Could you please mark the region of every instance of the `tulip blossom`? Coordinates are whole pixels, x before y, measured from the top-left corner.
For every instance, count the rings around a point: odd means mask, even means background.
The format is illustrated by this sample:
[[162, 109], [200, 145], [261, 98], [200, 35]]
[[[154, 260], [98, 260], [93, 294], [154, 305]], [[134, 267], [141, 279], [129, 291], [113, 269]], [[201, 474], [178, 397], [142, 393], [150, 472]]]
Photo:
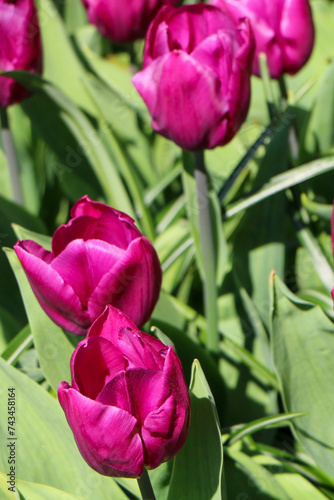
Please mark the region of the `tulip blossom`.
[[[17, 70], [23, 70], [31, 72], [42, 73], [42, 54], [41, 41], [38, 20], [36, 9], [33, 0], [0, 0], [0, 71], [5, 72]], [[0, 76], [0, 107], [6, 107], [14, 103], [19, 102], [31, 94], [21, 85], [11, 78]]]
[[137, 39], [144, 37], [150, 23], [158, 12], [160, 8], [166, 5], [178, 6], [182, 0], [132, 0], [126, 4], [119, 0], [82, 0], [87, 12], [88, 17], [90, 22], [96, 26], [103, 36], [117, 42], [131, 42]]
[[181, 363], [171, 346], [167, 346], [152, 336], [138, 330], [132, 322], [120, 311], [109, 305], [100, 317], [94, 322], [85, 339], [79, 343], [71, 358], [72, 387], [66, 382], [62, 382], [58, 389], [58, 397], [82, 456], [93, 469], [104, 475], [116, 477], [141, 477], [144, 468], [153, 469], [174, 456], [184, 444], [188, 431], [190, 411], [190, 401]]
[[295, 74], [305, 65], [311, 54], [314, 42], [314, 28], [311, 8], [308, 0], [211, 0], [210, 4], [229, 11], [236, 20], [247, 17], [250, 21], [256, 41], [256, 51], [253, 66], [253, 74], [260, 77], [259, 54], [262, 53], [266, 54], [269, 71], [272, 78], [279, 79], [284, 73]]
[[153, 119], [152, 126], [158, 132], [189, 151], [215, 147], [229, 142], [240, 127], [247, 114], [250, 97], [250, 74], [254, 45], [253, 38], [247, 21], [243, 20], [237, 25], [229, 15], [214, 7], [200, 3], [179, 8], [167, 7], [162, 9], [152, 23], [147, 34], [144, 52], [143, 70], [134, 76], [133, 83], [146, 104]]
[[102, 203], [94, 202], [85, 195], [72, 208], [70, 221], [56, 230], [52, 240], [52, 251], [48, 251], [34, 241], [26, 240], [18, 242], [14, 247], [35, 295], [43, 309], [55, 323], [73, 333], [82, 335], [86, 334], [93, 321], [102, 313], [106, 305], [111, 304], [125, 312], [137, 326], [141, 326], [148, 320], [158, 299], [161, 285], [162, 273], [157, 254], [151, 242], [141, 234], [129, 216]]

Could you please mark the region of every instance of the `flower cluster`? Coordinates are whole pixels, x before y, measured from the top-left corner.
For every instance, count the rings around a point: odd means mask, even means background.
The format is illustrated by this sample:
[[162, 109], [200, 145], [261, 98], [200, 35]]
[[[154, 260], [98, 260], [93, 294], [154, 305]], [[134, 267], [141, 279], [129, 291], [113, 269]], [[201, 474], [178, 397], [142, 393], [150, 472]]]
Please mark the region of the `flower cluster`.
[[75, 334], [89, 334], [78, 345], [71, 358], [72, 387], [66, 382], [60, 383], [58, 395], [81, 454], [93, 469], [108, 476], [141, 477], [144, 468], [154, 468], [173, 457], [184, 443], [189, 426], [190, 402], [181, 364], [173, 349], [137, 328], [148, 320], [159, 297], [162, 275], [159, 260], [152, 243], [141, 234], [130, 217], [102, 203], [96, 202], [85, 196], [78, 201], [71, 210], [72, 220], [57, 229], [52, 240], [52, 251], [48, 251], [32, 240], [19, 241], [14, 247], [32, 288], [41, 306], [54, 322]]
[[[181, 363], [172, 347], [139, 330], [150, 318], [158, 300], [162, 281], [161, 267], [153, 244], [141, 233], [128, 215], [85, 196], [73, 206], [69, 222], [59, 227], [53, 235], [51, 251], [30, 240], [16, 242], [15, 250], [39, 304], [55, 323], [69, 332], [87, 336], [79, 342], [71, 358], [72, 385], [64, 381], [59, 386], [58, 397], [82, 456], [95, 471], [108, 476], [136, 478], [143, 474], [144, 468], [151, 469], [172, 458], [186, 441], [190, 417], [190, 401]], [[284, 73], [295, 74], [309, 59], [314, 41], [314, 30], [309, 0], [214, 0], [178, 7], [182, 0], [135, 0], [126, 5], [114, 0], [83, 0], [90, 21], [105, 36], [116, 42], [131, 42], [146, 35], [142, 70], [133, 76], [133, 84], [149, 109], [154, 130], [190, 151], [216, 148], [232, 140], [247, 116], [251, 95], [251, 74], [259, 76], [259, 54], [265, 53], [272, 78], [279, 79]], [[42, 54], [37, 12], [32, 0], [0, 0], [0, 67], [1, 71], [22, 70], [40, 73], [42, 68]], [[0, 76], [0, 107], [6, 107], [27, 97], [29, 93], [11, 78]]]

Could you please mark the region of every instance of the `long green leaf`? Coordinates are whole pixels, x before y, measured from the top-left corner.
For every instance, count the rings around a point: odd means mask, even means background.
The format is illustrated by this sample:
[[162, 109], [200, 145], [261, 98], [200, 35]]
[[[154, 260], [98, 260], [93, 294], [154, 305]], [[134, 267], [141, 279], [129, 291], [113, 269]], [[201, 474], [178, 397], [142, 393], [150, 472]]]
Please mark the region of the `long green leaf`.
[[53, 85], [34, 74], [19, 71], [21, 72], [13, 72], [8, 74], [35, 92], [39, 93], [57, 107], [62, 121], [70, 131], [81, 147], [82, 153], [87, 159], [95, 173], [107, 198], [108, 203], [134, 217], [133, 208], [125, 188], [117, 170], [101, 139], [95, 129], [82, 111], [63, 93]]
[[1, 357], [5, 360], [10, 364], [15, 364], [15, 363], [23, 352], [31, 346], [33, 342], [33, 337], [29, 325], [28, 325], [15, 336], [1, 355]]
[[304, 301], [292, 294], [276, 275], [273, 276], [273, 286], [272, 345], [274, 362], [280, 382], [286, 412], [308, 412], [307, 416], [302, 417], [292, 424], [296, 436], [306, 453], [313, 458], [317, 465], [334, 478], [334, 394], [332, 388], [332, 379], [331, 375], [334, 363], [334, 329], [333, 324], [320, 308]]
[[192, 379], [190, 385], [191, 405], [191, 420], [188, 438], [183, 448], [175, 458], [169, 491], [168, 500], [180, 499], [185, 500], [223, 500], [227, 497], [222, 495], [222, 477], [223, 455], [218, 418], [216, 412], [214, 400], [199, 363], [196, 359], [193, 365]]
[[292, 414], [274, 415], [276, 416], [264, 417], [245, 425], [231, 433], [227, 443], [226, 444], [232, 445], [237, 441], [260, 430], [275, 427], [279, 427], [287, 424], [293, 419], [305, 415], [305, 413], [290, 413]]
[[310, 179], [330, 171], [334, 169], [334, 157], [330, 155], [330, 157], [313, 161], [285, 172], [274, 177], [260, 188], [256, 193], [249, 196], [244, 200], [238, 202], [229, 207], [226, 208], [225, 217], [228, 218], [262, 201], [271, 196]]
[[275, 478], [274, 474], [258, 463], [250, 456], [233, 448], [229, 448], [225, 450], [227, 454], [226, 461], [227, 468], [226, 472], [228, 497], [232, 499], [244, 499], [275, 500], [290, 500], [290, 498]]

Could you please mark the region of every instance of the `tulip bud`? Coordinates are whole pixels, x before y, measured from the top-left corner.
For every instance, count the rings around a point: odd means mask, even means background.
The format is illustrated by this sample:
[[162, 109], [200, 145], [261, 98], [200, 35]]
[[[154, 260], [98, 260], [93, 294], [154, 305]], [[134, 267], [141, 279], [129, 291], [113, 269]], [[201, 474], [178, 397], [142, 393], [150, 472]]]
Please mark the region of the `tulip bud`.
[[279, 79], [284, 73], [295, 74], [305, 65], [311, 54], [314, 42], [314, 28], [311, 9], [308, 0], [210, 0], [211, 4], [229, 11], [236, 20], [247, 17], [251, 24], [256, 42], [256, 51], [252, 70], [254, 75], [260, 76], [259, 53], [266, 54], [269, 71], [272, 78]]
[[101, 316], [95, 321], [88, 333], [87, 338], [80, 342], [72, 355], [71, 362], [72, 386], [63, 381], [58, 388], [59, 400], [82, 456], [93, 469], [104, 475], [116, 477], [141, 477], [144, 468], [153, 469], [174, 456], [184, 444], [188, 431], [190, 411], [190, 401], [181, 363], [171, 346], [166, 346], [154, 337], [139, 331], [131, 321], [120, 311], [109, 305]]
[[96, 26], [103, 36], [117, 42], [131, 42], [137, 39], [144, 37], [150, 23], [158, 12], [160, 8], [166, 5], [172, 5], [176, 6], [180, 4], [181, 0], [133, 0], [125, 4], [119, 0], [82, 0], [87, 12], [88, 17], [90, 22]]
[[71, 211], [72, 219], [65, 225], [59, 226], [52, 239], [52, 252], [46, 250], [35, 242], [29, 240], [19, 241], [14, 247], [32, 288], [41, 306], [55, 323], [73, 333], [83, 335], [109, 303], [126, 313], [136, 325], [141, 326], [148, 320], [158, 299], [161, 285], [162, 273], [158, 257], [152, 244], [135, 226], [134, 222], [129, 216], [102, 203], [95, 202], [85, 196], [74, 205]]
[[250, 97], [250, 75], [254, 46], [252, 35], [247, 21], [241, 21], [238, 27], [229, 15], [214, 7], [200, 3], [193, 5], [187, 5], [178, 9], [166, 7], [161, 10], [150, 26], [145, 42], [143, 70], [134, 76], [133, 83], [145, 102], [153, 119], [151, 124], [155, 130], [184, 148], [190, 150], [210, 149], [226, 143], [232, 139], [247, 115]]
[[[42, 53], [41, 42], [37, 12], [33, 0], [0, 0], [0, 71], [6, 72], [17, 70], [23, 70], [31, 72], [42, 73]], [[11, 78], [0, 76], [0, 107], [6, 107], [10, 105], [21, 101], [31, 94], [21, 85]]]

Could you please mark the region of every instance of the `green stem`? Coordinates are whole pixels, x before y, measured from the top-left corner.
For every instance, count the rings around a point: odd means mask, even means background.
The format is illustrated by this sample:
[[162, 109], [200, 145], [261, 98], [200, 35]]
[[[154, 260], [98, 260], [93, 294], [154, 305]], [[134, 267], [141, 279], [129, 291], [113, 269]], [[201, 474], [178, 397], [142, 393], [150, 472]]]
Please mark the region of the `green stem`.
[[7, 112], [7, 108], [1, 108], [1, 132], [3, 147], [7, 160], [9, 168], [10, 178], [12, 188], [12, 192], [14, 201], [18, 204], [23, 205], [23, 197], [21, 185], [20, 181], [19, 168], [18, 162], [12, 135], [10, 129], [9, 125], [9, 121]]
[[284, 76], [282, 76], [279, 80], [279, 86], [281, 94], [281, 106], [286, 106], [288, 101], [288, 95], [287, 88]]
[[[292, 121], [289, 131], [289, 138], [288, 136], [291, 157], [292, 163], [295, 165], [297, 162], [299, 154], [299, 144], [296, 125]], [[281, 96], [280, 102], [281, 108], [286, 108], [288, 104], [288, 93], [284, 75], [279, 79], [279, 85]]]
[[265, 96], [267, 104], [270, 121], [274, 120], [276, 108], [275, 106], [271, 83], [271, 79], [267, 63], [267, 59], [265, 53], [259, 53], [259, 60], [261, 77], [263, 84]]
[[144, 471], [142, 477], [137, 479], [142, 498], [144, 500], [156, 500], [155, 494], [154, 494], [150, 479], [147, 471], [144, 467]]
[[204, 300], [205, 314], [207, 321], [207, 346], [210, 351], [217, 352], [218, 348], [218, 322], [217, 299], [216, 270], [216, 259], [213, 236], [213, 232], [208, 189], [208, 178], [204, 162], [204, 153], [201, 151], [195, 153], [194, 157], [195, 161], [195, 169], [194, 173], [196, 185], [199, 215], [200, 242], [204, 274], [204, 279], [203, 283], [204, 289]]

